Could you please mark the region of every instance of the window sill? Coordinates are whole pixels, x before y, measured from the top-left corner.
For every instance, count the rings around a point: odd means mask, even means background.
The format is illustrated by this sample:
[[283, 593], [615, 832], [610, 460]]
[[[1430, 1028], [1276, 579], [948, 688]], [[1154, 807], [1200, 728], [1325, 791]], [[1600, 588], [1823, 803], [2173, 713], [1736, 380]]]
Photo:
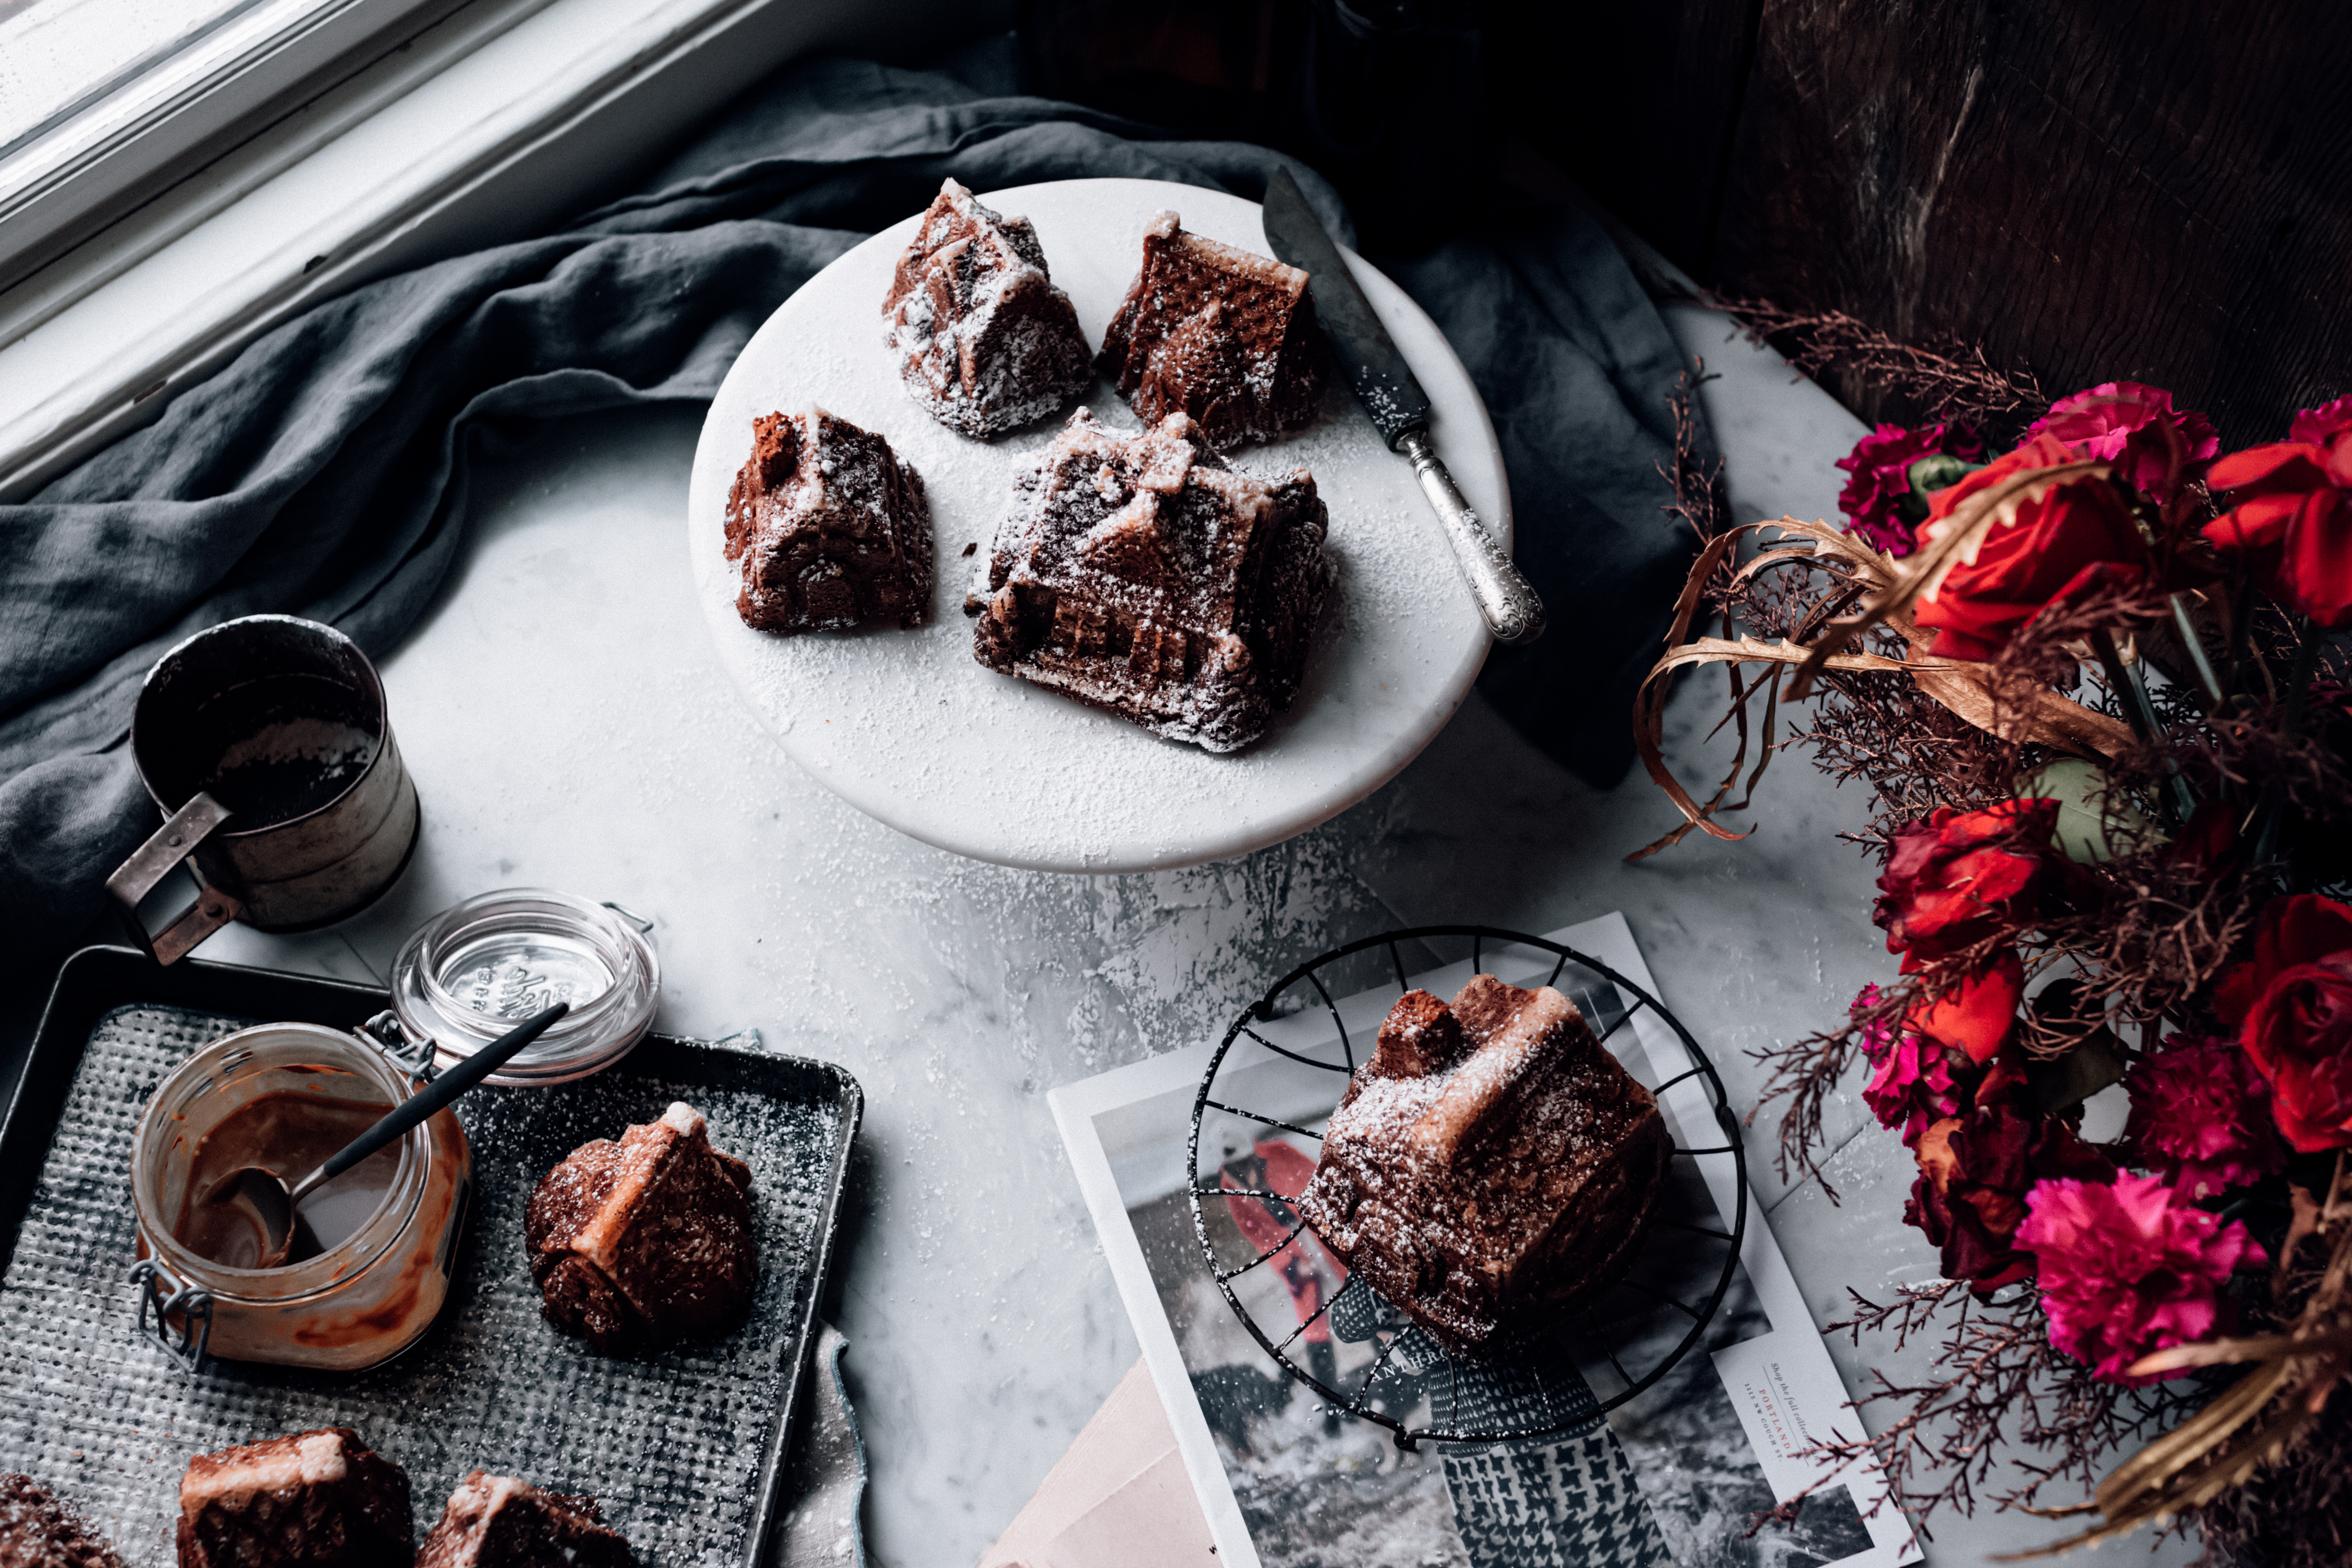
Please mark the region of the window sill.
[[789, 58], [819, 48], [883, 49], [913, 35], [951, 40], [1008, 23], [1009, 5], [960, 6], [945, 0], [478, 0], [0, 295], [0, 500], [21, 500], [84, 457], [160, 412], [175, 392], [217, 369], [253, 339], [314, 302], [397, 270], [540, 230], [599, 196], [731, 96]]

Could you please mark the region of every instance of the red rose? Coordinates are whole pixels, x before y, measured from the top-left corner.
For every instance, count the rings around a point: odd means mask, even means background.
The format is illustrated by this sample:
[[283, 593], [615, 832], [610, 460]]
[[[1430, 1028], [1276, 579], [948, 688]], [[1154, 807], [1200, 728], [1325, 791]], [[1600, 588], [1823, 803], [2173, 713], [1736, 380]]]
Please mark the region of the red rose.
[[[2194, 410], [2174, 410], [2169, 392], [2142, 384], [2122, 382], [2103, 384], [2058, 401], [2027, 432], [2029, 437], [2045, 433], [2065, 442], [2077, 455], [2098, 458], [2113, 464], [2119, 477], [2160, 502], [2171, 500], [2181, 481], [2196, 478], [2219, 450], [2218, 437], [2207, 416]], [[2174, 444], [2163, 429], [2168, 423], [2179, 436], [2178, 460]]]
[[1888, 950], [1932, 957], [2008, 933], [2035, 918], [2058, 879], [2050, 850], [2062, 803], [2053, 798], [2030, 796], [1965, 813], [1945, 805], [1897, 830], [1879, 887], [1873, 921], [1887, 932]]
[[2214, 465], [2208, 479], [2216, 493], [2229, 492], [2237, 500], [2234, 509], [2204, 527], [2204, 536], [2221, 550], [2242, 553], [2258, 584], [2275, 600], [2332, 628], [2352, 622], [2352, 396], [2300, 413], [2291, 426], [2291, 439], [2231, 455]]
[[2291, 1145], [2305, 1153], [2352, 1144], [2352, 909], [2319, 895], [2298, 895], [2273, 900], [2264, 908], [2257, 922], [2253, 957], [2226, 973], [2215, 993], [2214, 1006], [2225, 1022], [2238, 1027], [2240, 1045], [2271, 1088], [2276, 1122]]
[[[1957, 987], [1913, 1008], [1906, 1015], [1905, 1028], [1942, 1045], [1963, 1051], [1975, 1063], [1991, 1060], [2011, 1032], [2025, 982], [2021, 959], [2013, 949], [2000, 953], [1991, 963], [1965, 976]], [[1906, 955], [1905, 972], [1917, 968], [1917, 954]]]
[[1944, 1277], [1966, 1281], [1981, 1297], [2034, 1272], [2034, 1257], [2014, 1246], [2015, 1232], [2026, 1215], [2025, 1196], [2042, 1180], [2063, 1177], [2103, 1184], [2114, 1180], [2116, 1168], [2096, 1149], [2082, 1142], [2069, 1123], [2023, 1113], [2005, 1101], [1937, 1121], [1922, 1136], [1916, 1152], [1919, 1173], [1904, 1216], [1938, 1247]]
[[[2109, 581], [2135, 581], [2146, 569], [2148, 552], [2129, 508], [2114, 483], [2103, 477], [2082, 476], [2014, 494], [1971, 555], [1954, 561], [1916, 605], [1915, 622], [1938, 633], [1927, 652], [1937, 657], [1988, 660], [2021, 627], [2046, 608]], [[2076, 460], [2065, 444], [2047, 434], [2032, 437], [2016, 450], [1936, 494], [1919, 537], [1928, 542], [1938, 537], [1956, 508], [1971, 497], [2027, 473]]]

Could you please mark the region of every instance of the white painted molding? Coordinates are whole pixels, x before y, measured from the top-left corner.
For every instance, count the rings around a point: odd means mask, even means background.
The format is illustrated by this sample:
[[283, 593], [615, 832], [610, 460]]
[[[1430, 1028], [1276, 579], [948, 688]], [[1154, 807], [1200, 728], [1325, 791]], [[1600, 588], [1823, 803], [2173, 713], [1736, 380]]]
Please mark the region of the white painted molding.
[[[145, 188], [193, 158], [203, 161], [283, 114], [291, 100], [311, 97], [451, 14], [464, 0], [261, 0], [238, 11], [228, 22], [52, 125], [40, 127], [0, 156], [0, 279], [14, 282], [132, 205]], [[499, 0], [474, 0], [487, 9], [511, 9]]]
[[1008, 0], [516, 0], [512, 7], [470, 6], [0, 298], [0, 500], [21, 500], [79, 459], [159, 412], [173, 393], [215, 370], [259, 334], [310, 304], [390, 272], [534, 232], [581, 208], [770, 68], [821, 47], [901, 52], [917, 37], [943, 44], [1010, 25]]

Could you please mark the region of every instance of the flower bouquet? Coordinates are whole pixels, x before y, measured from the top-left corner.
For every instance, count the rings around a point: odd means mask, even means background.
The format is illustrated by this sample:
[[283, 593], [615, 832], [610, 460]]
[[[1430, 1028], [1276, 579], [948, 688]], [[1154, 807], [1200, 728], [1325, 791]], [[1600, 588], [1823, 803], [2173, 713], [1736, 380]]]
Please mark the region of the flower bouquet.
[[[1897, 963], [1820, 1034], [1768, 1054], [1784, 1170], [1819, 1171], [1825, 1104], [1863, 1068], [1865, 1105], [1916, 1161], [1906, 1216], [1938, 1249], [1942, 1279], [1857, 1303], [1848, 1331], [1942, 1336], [1937, 1373], [1916, 1384], [1880, 1377], [1859, 1403], [1884, 1413], [1877, 1436], [1822, 1444], [1825, 1458], [1874, 1459], [1919, 1521], [1985, 1500], [2075, 1521], [2053, 1552], [2154, 1522], [2202, 1536], [2209, 1560], [2313, 1568], [2352, 1562], [2352, 652], [2333, 635], [2352, 621], [2352, 397], [2296, 414], [2281, 441], [2223, 456], [2211, 424], [2152, 386], [2110, 383], [2045, 405], [2032, 384], [1967, 354], [1907, 350], [1838, 317], [1798, 318], [1735, 303], [1733, 311], [1813, 371], [1842, 357], [1912, 396], [1929, 416], [1914, 428], [1882, 424], [1845, 460], [1844, 521], [1720, 526], [1721, 485], [1684, 465], [1682, 514], [1699, 522], [1704, 543], [1633, 720], [1645, 764], [1685, 817], [1648, 855], [1744, 808], [1776, 751], [1803, 743], [1826, 772], [1868, 784], [1874, 820], [1855, 839], [1884, 865], [1874, 917]], [[1660, 742], [1670, 673], [1706, 664], [1727, 669], [1738, 752], [1720, 786], [1702, 801], [1667, 769]], [[2084, 1136], [2084, 1101], [2116, 1089], [2129, 1114], [2111, 1142]], [[2006, 1456], [2023, 1480], [1983, 1495]], [[1779, 739], [1796, 701], [1811, 704], [1803, 726]]]

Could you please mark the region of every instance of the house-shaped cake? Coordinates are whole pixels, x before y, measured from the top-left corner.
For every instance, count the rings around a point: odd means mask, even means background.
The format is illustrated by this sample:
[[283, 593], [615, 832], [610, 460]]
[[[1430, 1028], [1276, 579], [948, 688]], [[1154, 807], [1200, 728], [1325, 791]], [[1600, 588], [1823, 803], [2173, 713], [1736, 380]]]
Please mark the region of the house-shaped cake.
[[576, 1150], [541, 1179], [527, 1208], [524, 1237], [530, 1270], [542, 1293], [543, 1314], [559, 1331], [585, 1338], [599, 1352], [614, 1353], [730, 1326], [747, 1311], [756, 1280], [757, 1259], [748, 1167], [709, 1144], [705, 1120], [688, 1105], [675, 1102], [654, 1122], [628, 1127], [620, 1141], [595, 1140]]
[[1130, 438], [1102, 426], [1082, 407], [1017, 486], [1012, 510], [997, 530], [985, 590], [966, 605], [978, 618], [973, 653], [981, 663], [1120, 715], [1161, 736], [1226, 752], [1255, 742], [1296, 693], [1335, 573], [1326, 548], [1327, 511], [1306, 468], [1268, 481], [1235, 471], [1208, 450], [1201, 427], [1180, 412]]
[[1296, 1205], [1323, 1242], [1373, 1289], [1451, 1348], [1476, 1352], [1501, 1333], [1573, 1309], [1620, 1278], [1650, 1223], [1674, 1149], [1654, 1097], [1606, 1051], [1575, 1005], [1553, 988], [1521, 989], [1480, 973], [1446, 1004], [1423, 990], [1407, 993], [1382, 1024], [1374, 1055], [1357, 1069], [1328, 1126], [1316, 1172]]
[[1275, 439], [1311, 423], [1319, 403], [1328, 356], [1304, 270], [1184, 231], [1175, 212], [1160, 213], [1145, 229], [1141, 268], [1109, 326], [1097, 363], [1147, 424], [1181, 411], [1198, 423], [1210, 445], [1223, 450], [1245, 442]]
[[962, 434], [980, 437], [1007, 430], [1057, 411], [1092, 381], [1088, 350], [1068, 296], [1052, 284], [1041, 246], [1028, 219], [1003, 217], [950, 178], [922, 218], [914, 239], [900, 258], [883, 309], [887, 345], [898, 357], [907, 392], [936, 419]]
[[176, 1542], [179, 1568], [407, 1568], [413, 1560], [410, 1488], [401, 1468], [373, 1451], [349, 1427], [329, 1427], [235, 1447], [193, 1458], [181, 1482]]
[[739, 615], [753, 629], [782, 633], [848, 628], [875, 621], [915, 627], [929, 617], [933, 584], [932, 533], [927, 495], [917, 471], [895, 455], [885, 438], [816, 408], [798, 415], [772, 414], [755, 419], [753, 450], [731, 487], [725, 513], [725, 559], [740, 564]]
[[415, 1560], [415, 1568], [633, 1568], [635, 1559], [625, 1539], [602, 1522], [597, 1503], [592, 1499], [543, 1490], [512, 1477], [493, 1476], [476, 1468], [457, 1486]]

